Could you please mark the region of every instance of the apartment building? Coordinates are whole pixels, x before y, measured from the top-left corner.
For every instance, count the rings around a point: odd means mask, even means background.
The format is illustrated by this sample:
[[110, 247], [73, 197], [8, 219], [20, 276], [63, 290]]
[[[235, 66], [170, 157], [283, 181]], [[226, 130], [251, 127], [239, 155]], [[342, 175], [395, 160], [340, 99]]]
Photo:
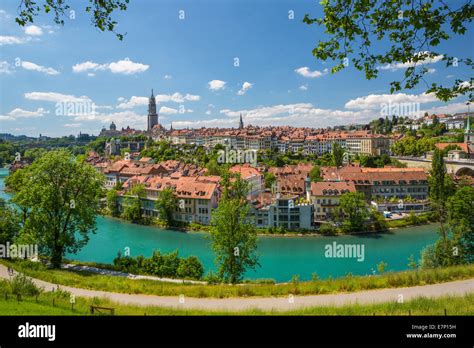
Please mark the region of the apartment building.
[[277, 195], [277, 197], [272, 199], [267, 196], [267, 200], [262, 202], [257, 201], [257, 203], [254, 208], [255, 223], [257, 227], [280, 227], [289, 230], [305, 229], [309, 230], [314, 228], [313, 220], [314, 208], [309, 202], [303, 201], [302, 197], [298, 195]]
[[307, 192], [307, 198], [314, 207], [314, 217], [315, 221], [323, 221], [332, 219], [334, 217], [335, 209], [339, 204], [340, 198], [344, 193], [351, 192], [357, 192], [354, 183], [342, 181], [340, 182], [321, 182], [311, 183], [311, 190]]
[[367, 201], [373, 201], [379, 210], [383, 209], [392, 211], [397, 210], [404, 210], [425, 211], [429, 209], [429, 203], [428, 199], [429, 195], [428, 175], [424, 168], [397, 168], [393, 167], [375, 168], [363, 168], [356, 166], [347, 166], [342, 168], [328, 167], [322, 168], [322, 175], [325, 181], [330, 181], [334, 182], [341, 181], [353, 183], [357, 191], [365, 194]]
[[145, 216], [154, 217], [158, 217], [159, 213], [154, 205], [159, 196], [159, 192], [167, 188], [172, 189], [178, 201], [173, 217], [176, 221], [183, 222], [193, 222], [205, 225], [210, 224], [211, 218], [211, 210], [217, 207], [217, 204], [220, 198], [219, 183], [220, 177], [162, 177], [156, 176], [152, 177], [146, 176], [137, 176], [130, 179], [124, 184], [124, 188], [128, 189], [134, 185], [140, 183], [145, 185], [146, 197], [142, 199], [142, 205]]
[[248, 163], [241, 165], [236, 165], [230, 168], [229, 173], [240, 174], [241, 178], [249, 183], [250, 190], [249, 192], [248, 199], [251, 200], [257, 196], [262, 192], [263, 192], [265, 188], [263, 174], [258, 170], [250, 165]]

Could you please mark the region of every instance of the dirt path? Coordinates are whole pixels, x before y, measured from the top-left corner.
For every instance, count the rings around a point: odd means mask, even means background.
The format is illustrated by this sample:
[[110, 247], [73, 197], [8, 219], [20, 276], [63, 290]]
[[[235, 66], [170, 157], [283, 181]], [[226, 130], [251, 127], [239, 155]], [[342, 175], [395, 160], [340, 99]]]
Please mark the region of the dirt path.
[[[272, 310], [288, 310], [319, 306], [340, 306], [358, 303], [363, 304], [369, 304], [387, 302], [396, 302], [402, 294], [404, 302], [420, 296], [435, 298], [447, 295], [461, 296], [465, 294], [474, 292], [474, 279], [469, 279], [437, 284], [411, 287], [407, 288], [384, 289], [372, 290], [348, 293], [286, 297], [267, 297], [235, 298], [194, 298], [181, 296], [162, 296], [118, 293], [78, 288], [60, 285], [60, 288], [77, 296], [88, 297], [105, 297], [117, 303], [144, 306], [156, 306], [185, 309], [195, 309], [229, 311], [239, 311], [251, 309]], [[32, 280], [47, 291], [57, 288], [57, 285], [36, 279]], [[0, 264], [0, 278], [10, 278], [6, 266]]]

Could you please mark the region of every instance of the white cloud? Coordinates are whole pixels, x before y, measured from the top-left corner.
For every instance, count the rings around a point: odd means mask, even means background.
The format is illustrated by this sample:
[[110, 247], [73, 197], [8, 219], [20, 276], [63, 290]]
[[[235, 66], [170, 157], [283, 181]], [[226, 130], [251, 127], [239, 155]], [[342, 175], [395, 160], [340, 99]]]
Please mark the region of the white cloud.
[[460, 83], [459, 83], [458, 87], [462, 89], [468, 89], [472, 87], [472, 85], [470, 81], [464, 81]]
[[125, 58], [125, 59], [115, 62], [110, 63], [108, 67], [112, 73], [113, 73], [128, 74], [126, 75], [138, 73], [146, 71], [149, 67], [149, 65], [138, 63], [132, 62], [129, 58]]
[[167, 106], [163, 106], [159, 109], [159, 113], [162, 114], [177, 114], [178, 112], [178, 110], [173, 108], [165, 107]]
[[404, 69], [421, 65], [432, 64], [439, 62], [443, 59], [443, 55], [437, 55], [429, 58], [430, 53], [426, 51], [422, 51], [424, 52], [419, 52], [414, 55], [415, 59], [418, 58], [424, 58], [415, 62], [414, 59], [404, 63], [398, 62], [400, 63], [395, 63], [387, 64], [383, 66], [379, 66], [378, 69], [383, 70], [388, 70], [395, 71], [400, 69]]
[[29, 41], [30, 38], [23, 38], [12, 36], [1, 36], [0, 34], [0, 46], [5, 45], [22, 44], [28, 41]]
[[432, 74], [436, 72], [436, 69], [434, 68], [428, 68], [427, 73]]
[[27, 70], [30, 70], [40, 72], [49, 75], [58, 75], [59, 73], [58, 71], [52, 68], [48, 67], [41, 66], [31, 62], [25, 61], [21, 61], [21, 67]]
[[118, 128], [130, 126], [130, 127], [140, 129], [144, 129], [146, 126], [146, 114], [138, 114], [129, 110], [124, 111], [109, 113], [103, 113], [95, 112], [90, 114], [84, 115], [77, 115], [72, 119], [76, 122], [96, 122], [98, 121], [103, 124], [107, 125], [114, 121]]
[[8, 18], [12, 17], [4, 10], [0, 9], [0, 18], [10, 19]]
[[308, 89], [307, 85], [302, 85], [298, 87], [300, 88], [299, 89], [304, 91], [308, 90]]
[[249, 82], [244, 82], [241, 89], [236, 93], [239, 95], [244, 95], [251, 87], [252, 89], [253, 84]]
[[178, 114], [176, 113], [182, 114], [187, 113], [191, 113], [194, 111], [191, 109], [187, 109], [183, 107], [185, 106], [180, 106], [179, 109], [171, 108], [164, 106], [162, 106], [159, 110], [159, 114]]
[[213, 80], [208, 82], [208, 88], [211, 90], [216, 90], [214, 91], [220, 90], [225, 88], [226, 82], [221, 80]]
[[374, 94], [350, 100], [344, 106], [349, 109], [380, 109], [381, 104], [396, 103], [427, 103], [437, 101], [436, 96], [432, 93], [428, 94], [424, 93], [416, 95], [412, 94], [399, 93], [395, 94], [386, 94], [374, 95]]
[[236, 120], [230, 119], [212, 119], [210, 120], [187, 121], [173, 121], [173, 128], [180, 128], [193, 127], [197, 128], [204, 127], [212, 127], [213, 129], [217, 125], [224, 127], [229, 127], [236, 126], [237, 124]]
[[63, 126], [69, 128], [77, 128], [81, 126], [83, 124], [81, 123], [66, 123], [68, 124], [64, 124]]
[[294, 70], [294, 71], [300, 75], [307, 78], [317, 78], [322, 76], [328, 73], [328, 69], [324, 69], [322, 72], [317, 70], [313, 71], [310, 70], [309, 67], [301, 67]]
[[77, 97], [73, 95], [68, 95], [60, 93], [52, 92], [29, 92], [24, 95], [26, 99], [39, 101], [43, 101], [59, 103], [72, 102], [91, 102], [90, 98], [86, 96]]
[[423, 114], [426, 112], [431, 115], [432, 114], [452, 114], [456, 113], [467, 112], [467, 107], [465, 103], [461, 102], [459, 103], [454, 103], [441, 106], [438, 106], [423, 110], [419, 113]]
[[134, 62], [129, 59], [130, 58], [126, 58], [118, 61], [105, 64], [99, 64], [94, 62], [88, 61], [76, 64], [72, 68], [73, 72], [77, 73], [95, 71], [99, 71], [108, 70], [113, 73], [118, 74], [122, 74], [129, 75], [146, 71], [149, 67], [149, 65]]
[[[283, 125], [302, 126], [319, 127], [351, 123], [362, 122], [376, 117], [375, 112], [370, 113], [365, 110], [361, 111], [334, 110], [328, 109], [322, 109], [314, 107], [311, 103], [298, 103], [294, 104], [281, 104], [269, 106], [265, 106], [252, 109], [240, 110], [232, 110], [226, 109], [220, 110], [220, 113], [232, 118], [231, 124], [235, 126], [240, 114], [245, 115], [246, 122], [255, 125]], [[228, 121], [222, 121], [224, 124], [228, 124]], [[215, 122], [214, 125], [222, 122]]]
[[34, 118], [43, 117], [44, 115], [49, 113], [49, 111], [48, 111], [43, 108], [39, 108], [35, 111], [33, 111], [25, 110], [20, 108], [16, 108], [12, 110], [6, 115], [0, 115], [0, 120], [5, 121], [10, 121], [15, 120], [19, 118]]
[[204, 113], [207, 115], [211, 115], [212, 111], [210, 110], [208, 110]]
[[133, 96], [127, 101], [126, 99], [122, 98], [122, 102], [117, 106], [117, 108], [122, 109], [128, 109], [133, 108], [139, 106], [147, 105], [148, 103], [148, 98], [146, 97]]
[[11, 74], [13, 71], [12, 65], [10, 64], [6, 61], [0, 61], [0, 74]]
[[73, 72], [77, 73], [84, 72], [91, 70], [95, 71], [98, 70], [104, 70], [106, 69], [106, 65], [100, 65], [97, 63], [95, 63], [90, 61], [86, 61], [86, 62], [75, 64], [72, 68]]
[[[155, 98], [157, 103], [165, 103], [169, 102], [182, 103], [186, 101], [199, 101], [201, 97], [198, 95], [186, 94], [184, 95], [178, 92], [168, 95], [164, 94], [156, 95]], [[149, 98], [147, 97], [132, 96], [128, 101], [125, 99], [121, 100], [121, 103], [116, 107], [122, 109], [128, 109], [140, 106], [148, 105]]]
[[35, 36], [39, 36], [43, 35], [43, 31], [42, 28], [35, 25], [29, 25], [24, 28], [24, 31], [26, 35]]
[[184, 97], [185, 100], [190, 101], [198, 101], [200, 100], [200, 96], [198, 95], [196, 95], [186, 94]]
[[164, 79], [168, 80], [172, 79], [172, 75], [164, 75]]

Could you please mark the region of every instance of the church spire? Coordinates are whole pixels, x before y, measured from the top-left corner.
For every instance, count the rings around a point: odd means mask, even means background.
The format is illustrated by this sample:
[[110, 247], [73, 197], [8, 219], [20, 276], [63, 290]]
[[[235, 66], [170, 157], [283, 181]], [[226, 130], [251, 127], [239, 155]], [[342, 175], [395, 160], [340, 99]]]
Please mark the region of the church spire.
[[148, 110], [148, 118], [147, 131], [150, 133], [154, 126], [158, 124], [158, 116], [156, 106], [156, 100], [154, 96], [153, 89], [151, 91], [151, 95], [149, 99]]
[[242, 116], [241, 112], [240, 114], [239, 129], [243, 129], [244, 127]]

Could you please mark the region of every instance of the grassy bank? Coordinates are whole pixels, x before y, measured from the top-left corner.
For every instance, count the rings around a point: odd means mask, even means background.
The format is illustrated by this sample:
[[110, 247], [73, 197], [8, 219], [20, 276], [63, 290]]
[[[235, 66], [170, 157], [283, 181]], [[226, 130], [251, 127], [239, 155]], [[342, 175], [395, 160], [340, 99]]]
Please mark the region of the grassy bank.
[[[396, 302], [368, 305], [351, 305], [340, 307], [312, 307], [290, 311], [265, 311], [253, 309], [240, 312], [216, 311], [189, 310], [160, 307], [144, 307], [118, 304], [102, 298], [91, 299], [76, 297], [76, 303], [71, 307], [68, 294], [64, 292], [60, 296], [50, 292], [42, 294], [37, 298], [24, 298], [20, 301], [10, 295], [6, 300], [4, 295], [0, 296], [0, 315], [55, 315], [59, 316], [90, 315], [90, 305], [114, 308], [116, 315], [132, 315], [136, 316], [151, 315], [175, 315], [179, 316], [192, 315], [309, 315], [399, 315], [433, 315], [437, 316], [450, 315], [474, 315], [474, 294], [469, 294], [462, 297], [447, 296], [435, 299], [421, 297], [401, 304]], [[93, 315], [109, 315], [107, 313]]]
[[169, 283], [147, 280], [135, 280], [122, 277], [99, 275], [86, 272], [78, 272], [66, 270], [51, 270], [40, 264], [33, 266], [23, 263], [15, 263], [1, 260], [1, 262], [11, 266], [18, 271], [24, 273], [29, 276], [53, 283], [81, 288], [133, 294], [144, 294], [170, 296], [182, 295], [199, 298], [210, 297], [218, 298], [233, 297], [266, 296], [286, 296], [290, 294], [298, 295], [325, 294], [343, 292], [351, 292], [374, 289], [404, 287], [439, 283], [462, 279], [474, 278], [474, 264], [427, 270], [406, 271], [393, 273], [387, 273], [375, 276], [348, 276], [335, 279], [317, 280], [301, 282], [297, 281], [283, 284], [252, 284], [230, 285], [225, 284], [209, 285], [179, 284]]
[[[395, 220], [385, 220], [386, 226], [381, 230], [367, 230], [356, 232], [344, 232], [342, 228], [338, 227], [333, 227], [330, 232], [326, 231], [301, 229], [295, 230], [288, 230], [280, 227], [256, 228], [257, 234], [261, 236], [288, 237], [308, 236], [329, 235], [335, 236], [340, 235], [360, 234], [371, 233], [382, 233], [390, 229], [394, 229], [431, 224], [436, 222], [431, 213], [425, 213], [420, 215], [410, 216]], [[208, 225], [203, 225], [196, 223], [177, 223], [173, 226], [169, 226], [163, 221], [157, 218], [152, 218], [146, 225], [164, 229], [173, 230], [183, 232], [193, 232], [210, 233], [211, 227]], [[103, 216], [129, 222], [119, 217], [114, 217], [109, 214], [103, 214]]]

